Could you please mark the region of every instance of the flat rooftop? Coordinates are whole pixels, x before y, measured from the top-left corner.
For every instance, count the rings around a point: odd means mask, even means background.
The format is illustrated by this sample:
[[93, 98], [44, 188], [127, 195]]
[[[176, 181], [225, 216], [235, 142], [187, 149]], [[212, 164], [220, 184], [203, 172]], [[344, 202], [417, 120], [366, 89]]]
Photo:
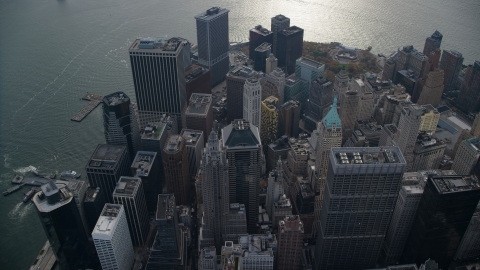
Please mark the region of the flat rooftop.
[[185, 143], [187, 146], [190, 145], [197, 145], [197, 144], [200, 140], [200, 138], [203, 138], [203, 131], [197, 130], [187, 129], [183, 129], [180, 135], [185, 139]]
[[307, 82], [306, 80], [300, 77], [298, 77], [293, 74], [289, 76], [288, 76], [285, 81], [285, 86], [289, 86], [289, 87], [293, 86], [298, 83], [303, 82]]
[[303, 29], [299, 27], [295, 26], [291, 26], [291, 27], [285, 29], [280, 32], [281, 33], [287, 36], [290, 35], [291, 35], [295, 34], [299, 32], [303, 32]]
[[96, 198], [100, 192], [100, 189], [94, 188], [89, 188], [86, 190], [86, 194], [85, 197], [84, 202], [93, 202], [97, 199]]
[[331, 153], [333, 154], [335, 163], [339, 165], [365, 166], [367, 165], [388, 163], [393, 164], [406, 164], [405, 160], [399, 148], [395, 146], [389, 147], [354, 147], [332, 148]]
[[[74, 197], [72, 192], [68, 188], [66, 184], [56, 184], [52, 181], [40, 187], [42, 192], [37, 192], [34, 196], [32, 200], [40, 212], [50, 212], [61, 207], [62, 206], [68, 204]], [[55, 193], [58, 193], [58, 200], [54, 203], [49, 203], [47, 197], [51, 196], [55, 196]], [[39, 197], [42, 193], [44, 194], [43, 198]]]
[[272, 44], [265, 42], [263, 43], [256, 48], [255, 47], [255, 51], [261, 52], [265, 52], [266, 51], [271, 50]]
[[287, 21], [291, 20], [287, 17], [281, 14], [274, 16], [273, 18], [278, 21]]
[[300, 106], [300, 102], [296, 100], [290, 100], [281, 105], [282, 108], [287, 109], [292, 108], [290, 107], [295, 107], [295, 108]]
[[198, 20], [202, 20], [206, 21], [211, 20], [221, 15], [229, 12], [229, 10], [225, 8], [217, 7], [212, 7], [201, 13], [195, 16], [195, 19]]
[[157, 122], [150, 122], [144, 129], [142, 133], [141, 138], [143, 140], [160, 140], [165, 129], [166, 130], [173, 128], [171, 127], [176, 123], [173, 123], [177, 120], [173, 117], [165, 115], [163, 115], [161, 121]]
[[194, 63], [195, 64], [192, 64], [185, 69], [185, 75], [186, 83], [188, 83], [191, 81], [192, 81], [197, 78], [203, 74], [208, 71], [208, 69], [199, 65]]
[[157, 203], [156, 220], [172, 220], [174, 217], [176, 210], [175, 202], [175, 198], [173, 194], [159, 194]]
[[263, 27], [261, 26], [263, 25], [258, 25], [256, 26], [252, 29], [249, 31], [257, 33], [261, 35], [266, 36], [272, 33], [271, 31]]
[[116, 187], [113, 193], [114, 196], [118, 196], [129, 197], [135, 196], [141, 183], [141, 179], [137, 177], [133, 177], [121, 176], [119, 180], [116, 185]]
[[186, 109], [185, 113], [187, 116], [190, 115], [204, 115], [208, 114], [209, 109], [212, 105], [212, 95], [210, 94], [193, 93], [190, 98], [190, 100], [189, 104]]
[[157, 154], [156, 152], [140, 151], [138, 151], [132, 163], [131, 168], [136, 170], [136, 176], [143, 177], [148, 177], [151, 170], [153, 164], [156, 158]]
[[169, 137], [166, 142], [164, 149], [164, 151], [168, 153], [169, 154], [174, 154], [182, 150], [182, 146], [184, 142], [184, 141], [183, 137], [177, 134], [169, 136]]
[[130, 101], [129, 97], [124, 93], [122, 92], [116, 92], [103, 97], [103, 103], [109, 106], [115, 106]]
[[107, 203], [104, 207], [100, 216], [93, 230], [92, 235], [94, 239], [105, 239], [105, 238], [109, 239], [113, 233], [119, 221], [118, 216], [123, 209], [123, 205], [117, 204], [111, 204]]
[[146, 38], [142, 38], [136, 39], [130, 47], [129, 50], [130, 53], [137, 51], [142, 52], [168, 53], [172, 54], [176, 54], [180, 50], [182, 42], [183, 44], [188, 42], [185, 38], [174, 37], [168, 39], [163, 37], [152, 38], [148, 37]]
[[469, 176], [450, 175], [448, 176], [434, 176], [430, 178], [432, 181], [435, 187], [440, 194], [444, 194], [460, 192], [465, 192], [473, 190], [477, 190], [480, 189], [479, 181], [477, 177], [473, 175]]
[[233, 68], [229, 73], [228, 71], [227, 76], [231, 76], [244, 78], [248, 78], [254, 75], [255, 73], [255, 71], [253, 69], [246, 66], [240, 66]]
[[323, 66], [325, 65], [321, 63], [309, 58], [303, 56], [296, 60], [296, 61], [315, 68], [319, 68]]
[[126, 150], [126, 146], [121, 145], [117, 145], [99, 144], [91, 157], [87, 167], [100, 168], [107, 168], [111, 169], [120, 159]]

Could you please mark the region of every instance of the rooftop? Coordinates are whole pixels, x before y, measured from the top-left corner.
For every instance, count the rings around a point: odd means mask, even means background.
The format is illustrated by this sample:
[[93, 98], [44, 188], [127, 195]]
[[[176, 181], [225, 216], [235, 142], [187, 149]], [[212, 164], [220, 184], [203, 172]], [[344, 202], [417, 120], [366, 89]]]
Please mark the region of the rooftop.
[[281, 105], [281, 107], [285, 109], [289, 109], [289, 108], [293, 107], [295, 108], [300, 106], [300, 102], [296, 100], [290, 100]]
[[185, 69], [185, 75], [186, 83], [188, 83], [208, 71], [209, 70], [197, 64], [192, 64]]
[[92, 235], [94, 239], [102, 239], [106, 238], [109, 239], [114, 231], [119, 221], [117, 218], [121, 211], [123, 211], [123, 205], [117, 204], [111, 204], [107, 203], [104, 207], [100, 216], [93, 230]]
[[445, 143], [437, 138], [432, 136], [422, 134], [417, 137], [416, 143], [414, 148], [414, 152], [417, 152], [431, 148], [436, 148], [436, 147], [445, 145]]
[[280, 32], [282, 34], [287, 36], [295, 34], [299, 32], [303, 32], [303, 29], [299, 27], [295, 26], [291, 26], [291, 27], [285, 29]]
[[100, 188], [96, 187], [98, 188], [88, 188], [86, 191], [86, 193], [85, 197], [84, 202], [93, 202], [95, 201], [97, 196], [100, 192]]
[[253, 69], [246, 66], [239, 66], [232, 69], [232, 70], [227, 73], [227, 76], [239, 77], [244, 78], [248, 78], [255, 75], [256, 73]]
[[113, 169], [114, 165], [119, 161], [122, 156], [126, 151], [126, 146], [121, 145], [117, 145], [99, 144], [93, 154], [87, 166], [88, 167]]
[[117, 181], [116, 187], [113, 193], [113, 196], [132, 197], [136, 195], [138, 190], [138, 188], [141, 184], [141, 179], [137, 177], [133, 177], [121, 176], [118, 182]]
[[389, 147], [354, 147], [332, 148], [331, 151], [335, 158], [335, 163], [338, 165], [366, 166], [377, 164], [388, 163], [395, 164], [406, 164], [405, 160], [399, 148], [395, 146], [391, 146]]
[[298, 77], [293, 74], [289, 76], [288, 76], [285, 81], [285, 86], [293, 86], [298, 83], [303, 82], [307, 82], [306, 80], [300, 77]]
[[279, 99], [274, 96], [270, 96], [266, 98], [261, 102], [263, 103], [270, 109], [276, 109], [276, 107], [278, 104]]
[[72, 192], [68, 189], [67, 185], [63, 184], [56, 184], [52, 181], [40, 187], [41, 191], [35, 194], [32, 200], [35, 204], [39, 212], [50, 212], [61, 207], [62, 206], [69, 203], [74, 197]]
[[337, 99], [335, 96], [332, 104], [332, 108], [329, 111], [325, 116], [322, 121], [327, 129], [330, 129], [334, 127], [334, 126], [337, 128], [341, 128], [342, 127], [341, 122], [337, 109]]
[[169, 154], [174, 154], [182, 150], [183, 143], [184, 141], [183, 137], [177, 134], [169, 136], [166, 142], [164, 149], [165, 152]]
[[206, 21], [211, 20], [221, 15], [229, 12], [229, 10], [225, 8], [217, 7], [212, 7], [201, 13], [195, 16], [195, 19], [198, 20], [202, 20]]
[[142, 151], [138, 151], [131, 166], [131, 169], [135, 169], [136, 171], [136, 176], [141, 177], [148, 177], [149, 174], [151, 170], [153, 164], [156, 158], [157, 153], [155, 152]]
[[176, 211], [175, 198], [173, 194], [159, 194], [157, 203], [156, 220], [172, 220], [174, 217]]
[[480, 154], [480, 139], [475, 137], [472, 138], [466, 140], [467, 144], [472, 150], [478, 154], [479, 152]]
[[254, 27], [254, 28], [249, 31], [254, 32], [256, 32], [257, 33], [265, 36], [270, 34], [273, 33], [269, 30], [263, 27], [261, 26], [263, 25], [258, 25]]
[[430, 177], [435, 187], [440, 194], [446, 194], [459, 192], [463, 192], [472, 190], [476, 190], [480, 189], [478, 178], [474, 175], [470, 176], [449, 175], [447, 176], [436, 176]]
[[186, 109], [185, 114], [188, 115], [205, 115], [209, 112], [208, 111], [212, 104], [212, 95], [210, 94], [193, 93], [190, 98], [190, 100], [189, 104]]
[[104, 97], [103, 99], [103, 103], [109, 106], [114, 106], [122, 103], [127, 102], [130, 100], [128, 96], [125, 93], [121, 92], [115, 92]]
[[143, 133], [142, 131], [141, 139], [154, 140], [160, 140], [162, 136], [164, 130], [168, 130], [171, 129], [174, 124], [175, 118], [170, 116], [164, 115], [162, 115], [162, 121], [158, 122], [154, 122], [148, 123], [149, 124], [145, 127]]
[[302, 63], [309, 66], [316, 68], [319, 68], [325, 65], [321, 63], [309, 58], [305, 57], [302, 56], [296, 60], [298, 63]]
[[185, 139], [185, 143], [187, 146], [190, 145], [197, 145], [197, 144], [202, 136], [203, 135], [203, 131], [197, 130], [187, 129], [183, 129], [181, 132], [181, 136]]
[[287, 21], [291, 20], [287, 17], [281, 14], [274, 16], [273, 18], [278, 21], [286, 21], [289, 20]]
[[235, 119], [231, 124], [227, 126], [222, 129], [222, 136], [224, 144], [227, 148], [241, 147], [244, 148], [246, 147], [249, 148], [253, 147], [256, 148], [260, 146], [260, 138], [258, 128], [249, 123], [249, 121], [241, 119]]
[[130, 47], [128, 51], [132, 52], [136, 51], [162, 53], [160, 52], [169, 53], [176, 53], [181, 48], [180, 44], [189, 42], [185, 39], [177, 37], [173, 37], [168, 39], [164, 37], [160, 37], [154, 38], [148, 37], [146, 38], [142, 38], [136, 39]]
[[265, 52], [266, 51], [271, 50], [272, 44], [265, 42], [263, 43], [256, 48], [255, 47], [255, 51], [261, 52]]

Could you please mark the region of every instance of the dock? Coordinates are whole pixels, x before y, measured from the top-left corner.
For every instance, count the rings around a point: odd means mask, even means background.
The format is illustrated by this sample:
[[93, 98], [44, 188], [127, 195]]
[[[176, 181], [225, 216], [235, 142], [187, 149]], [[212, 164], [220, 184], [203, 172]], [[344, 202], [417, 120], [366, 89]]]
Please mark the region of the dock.
[[71, 119], [73, 121], [80, 122], [102, 102], [103, 98], [103, 96], [98, 95], [90, 93], [88, 93], [82, 97], [82, 101], [83, 100], [89, 101], [89, 103], [80, 109]]
[[25, 184], [19, 184], [21, 185], [17, 185], [10, 188], [4, 191], [2, 194], [5, 196], [9, 195], [21, 189]]
[[32, 265], [31, 265], [29, 269], [32, 270], [51, 270], [56, 262], [56, 258], [54, 254], [50, 244], [48, 240], [47, 240], [45, 244], [41, 250], [40, 251]]

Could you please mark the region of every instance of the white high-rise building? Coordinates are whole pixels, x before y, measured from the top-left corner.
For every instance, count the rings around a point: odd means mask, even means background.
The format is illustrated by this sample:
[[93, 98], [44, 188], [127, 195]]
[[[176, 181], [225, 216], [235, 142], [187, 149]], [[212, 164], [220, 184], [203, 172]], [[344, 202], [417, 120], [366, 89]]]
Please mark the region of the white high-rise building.
[[268, 74], [272, 72], [273, 70], [277, 68], [278, 64], [278, 60], [272, 52], [266, 60], [266, 74]]
[[104, 208], [98, 220], [92, 233], [92, 237], [96, 248], [101, 265], [104, 270], [116, 269], [121, 270], [126, 270], [131, 269], [134, 261], [134, 252], [130, 235], [125, 211], [123, 205], [115, 204], [105, 204]]
[[243, 96], [243, 118], [248, 121], [255, 126], [260, 130], [261, 116], [261, 91], [262, 89], [259, 80], [255, 78], [250, 78], [245, 81]]
[[469, 175], [477, 163], [479, 159], [480, 155], [480, 139], [474, 137], [466, 140], [462, 141], [457, 151], [452, 168], [452, 169], [460, 175]]
[[418, 134], [420, 129], [421, 123], [421, 119], [423, 110], [422, 106], [416, 104], [412, 104], [407, 107], [403, 108], [399, 123], [398, 129], [399, 131], [398, 135], [398, 139], [396, 139], [397, 144], [406, 160], [407, 164], [407, 171], [409, 171], [413, 168], [414, 154], [413, 152]]
[[262, 86], [262, 95], [263, 99], [269, 96], [274, 96], [278, 98], [281, 105], [285, 102], [284, 99], [285, 77], [285, 73], [280, 68], [274, 67], [270, 73], [267, 73], [265, 77], [261, 80]]

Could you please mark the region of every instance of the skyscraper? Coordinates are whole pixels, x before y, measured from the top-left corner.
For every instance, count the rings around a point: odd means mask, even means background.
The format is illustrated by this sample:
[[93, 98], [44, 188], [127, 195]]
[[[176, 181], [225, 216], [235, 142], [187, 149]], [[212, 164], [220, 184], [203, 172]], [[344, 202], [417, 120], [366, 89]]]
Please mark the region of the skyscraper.
[[303, 125], [302, 129], [310, 133], [314, 131], [316, 128], [317, 123], [321, 121], [327, 112], [329, 108], [332, 104], [333, 98], [333, 83], [324, 78], [317, 78], [311, 82], [305, 113], [302, 120]]
[[96, 224], [105, 204], [105, 197], [104, 193], [100, 192], [100, 187], [94, 188], [89, 187], [86, 192], [83, 204], [84, 211], [88, 226], [86, 231], [92, 232]]
[[195, 178], [200, 167], [200, 163], [202, 154], [204, 147], [204, 138], [205, 134], [201, 130], [183, 129], [180, 135], [184, 138], [187, 152], [188, 156], [189, 171], [189, 175], [190, 179], [195, 179]]
[[169, 136], [174, 134], [178, 134], [177, 123], [176, 117], [165, 115], [161, 115], [160, 121], [148, 123], [141, 135], [141, 149], [144, 151], [156, 152], [158, 156], [162, 155], [163, 150], [166, 140]]
[[260, 83], [258, 79], [254, 78], [250, 78], [245, 81], [243, 95], [243, 119], [248, 121], [259, 129], [260, 129], [261, 125], [261, 91], [262, 91]]
[[443, 158], [444, 153], [446, 146], [445, 142], [431, 136], [423, 134], [418, 136], [415, 144], [413, 153], [414, 157], [413, 163], [411, 171], [416, 172], [422, 170], [434, 169], [438, 169]]
[[287, 17], [283, 15], [279, 14], [271, 18], [271, 30], [273, 33], [273, 49], [272, 51], [275, 56], [277, 56], [278, 37], [278, 33], [283, 30], [289, 27], [290, 27], [290, 19]]
[[254, 64], [254, 68], [257, 72], [258, 71], [266, 72], [266, 66], [269, 56], [271, 53], [271, 48], [272, 44], [270, 43], [265, 42], [260, 45], [254, 49], [253, 56]]
[[480, 155], [480, 139], [475, 137], [462, 141], [459, 147], [455, 156], [454, 162], [451, 168], [460, 175], [469, 175], [477, 163], [479, 159]]
[[278, 119], [279, 111], [278, 109], [279, 105], [278, 98], [271, 96], [262, 101], [261, 108], [261, 125], [260, 132], [261, 142], [265, 153], [269, 144], [274, 142], [278, 135]]
[[[167, 40], [161, 38], [153, 39], [136, 39], [129, 49], [130, 59], [140, 122], [140, 127], [143, 128], [150, 122], [158, 121], [163, 114], [171, 114], [180, 117], [183, 110], [187, 102], [186, 97], [186, 90], [185, 69], [191, 64], [190, 55], [190, 43], [184, 39], [175, 37]], [[150, 74], [156, 74], [154, 77]]]
[[228, 161], [229, 187], [229, 194], [230, 202], [244, 204], [246, 208], [248, 231], [251, 233], [256, 231], [256, 226], [258, 219], [258, 199], [260, 178], [261, 174], [262, 154], [261, 140], [259, 135], [258, 128], [247, 121], [243, 120], [236, 120], [222, 129], [222, 142], [225, 149]]
[[458, 76], [462, 68], [463, 61], [464, 59], [461, 53], [453, 50], [443, 50], [442, 57], [440, 63], [440, 69], [444, 70], [444, 92], [447, 93], [456, 90]]
[[476, 61], [473, 65], [468, 66], [465, 74], [465, 78], [462, 84], [457, 100], [458, 107], [462, 108], [463, 110], [476, 113], [480, 110], [480, 61]]
[[138, 151], [131, 165], [131, 172], [134, 177], [139, 177], [142, 181], [143, 189], [145, 193], [145, 198], [147, 209], [149, 213], [154, 213], [156, 209], [157, 201], [157, 195], [161, 193], [163, 188], [164, 183], [162, 182], [163, 178], [160, 174], [164, 172], [159, 170], [162, 168], [160, 164], [158, 164], [162, 162], [161, 157], [155, 152], [142, 151]]
[[295, 100], [289, 100], [280, 106], [279, 121], [279, 135], [286, 135], [289, 137], [298, 137], [300, 131], [299, 128], [299, 124], [301, 112], [300, 102]]
[[464, 259], [475, 258], [480, 256], [480, 204], [479, 204], [473, 215], [456, 253], [455, 258], [456, 260], [460, 259], [460, 260]]
[[[253, 60], [254, 60], [255, 49], [265, 42], [271, 44], [273, 43], [273, 32], [272, 32], [265, 28], [260, 25], [258, 25], [253, 28], [254, 29], [250, 29], [249, 34], [249, 58]], [[262, 61], [265, 66], [265, 61], [266, 57]]]
[[102, 192], [105, 198], [107, 203], [113, 203], [112, 194], [120, 177], [130, 175], [130, 160], [127, 155], [126, 146], [120, 145], [99, 144], [92, 155], [85, 168], [87, 173], [87, 177], [92, 188], [100, 187], [100, 192]]
[[340, 111], [340, 117], [342, 122], [342, 126], [343, 138], [344, 141], [351, 136], [355, 128], [355, 125], [358, 113], [358, 109], [360, 101], [361, 93], [360, 93], [353, 89], [349, 89], [342, 93], [339, 93]]
[[277, 33], [277, 43], [275, 48], [276, 52], [275, 55], [278, 59], [278, 65], [281, 67], [285, 67], [286, 73], [289, 75], [295, 72], [295, 66], [296, 60], [302, 56], [303, 48], [303, 42], [304, 30], [296, 26], [292, 26], [284, 29]]
[[286, 216], [284, 220], [279, 221], [278, 230], [277, 240], [278, 244], [276, 258], [276, 269], [283, 270], [292, 270], [301, 269], [302, 248], [303, 244], [303, 235], [304, 231], [303, 224], [298, 215], [289, 215], [291, 216]]
[[228, 163], [225, 151], [222, 146], [222, 141], [218, 139], [216, 132], [212, 130], [209, 136], [206, 147], [202, 155], [201, 179], [202, 183], [202, 191], [204, 210], [204, 220], [205, 226], [202, 230], [207, 234], [211, 234], [214, 239], [215, 246], [221, 247], [224, 239], [225, 229], [227, 218], [229, 211], [229, 192]]
[[185, 139], [179, 135], [171, 135], [167, 140], [163, 152], [163, 159], [164, 173], [165, 175], [167, 192], [174, 194], [177, 205], [188, 205], [190, 201], [190, 197], [189, 196], [191, 187], [190, 182], [189, 173], [188, 154], [186, 148]]
[[185, 71], [186, 89], [186, 95], [187, 93], [186, 99], [189, 103], [192, 93], [210, 94], [212, 93], [211, 82], [211, 77], [210, 70], [196, 63], [187, 67]]
[[199, 258], [198, 263], [198, 269], [201, 270], [216, 270], [217, 263], [216, 256], [217, 258], [216, 252], [216, 248], [213, 246], [209, 247], [206, 247], [201, 249]]
[[266, 74], [265, 78], [261, 79], [262, 87], [262, 100], [270, 96], [276, 96], [279, 100], [280, 104], [283, 104], [284, 97], [285, 79], [285, 73], [279, 68], [274, 68], [270, 73]]
[[132, 268], [134, 261], [134, 252], [127, 222], [125, 210], [123, 205], [113, 204], [106, 204], [100, 216], [92, 233], [92, 237], [101, 263], [102, 269], [107, 270], [119, 269], [120, 270], [128, 270]]
[[289, 100], [295, 100], [299, 102], [301, 109], [301, 114], [305, 110], [306, 104], [305, 104], [308, 98], [309, 85], [308, 81], [300, 77], [297, 77], [294, 73], [286, 78], [285, 82], [284, 95], [284, 100], [288, 101]]
[[112, 145], [126, 145], [131, 160], [140, 147], [140, 133], [134, 109], [133, 109], [128, 96], [122, 92], [116, 92], [103, 97], [103, 109], [104, 131], [106, 143]]
[[[191, 96], [189, 104], [186, 108], [183, 115], [185, 124], [185, 128], [193, 130], [202, 130], [203, 134], [207, 134], [211, 131], [213, 123], [213, 116], [212, 107], [213, 103], [211, 94], [205, 94], [195, 93]], [[206, 138], [204, 138], [204, 143], [206, 142]]]
[[[278, 60], [272, 52], [266, 60], [266, 64], [265, 71], [266, 74], [270, 74], [273, 70], [277, 68], [278, 64]], [[273, 47], [272, 48], [273, 50]]]
[[229, 69], [229, 59], [228, 55], [229, 45], [229, 31], [228, 16], [229, 10], [224, 8], [217, 7], [213, 7], [195, 16], [197, 32], [198, 52], [198, 63], [209, 68], [211, 72], [211, 77], [212, 87], [222, 82]]
[[426, 39], [423, 52], [424, 55], [428, 56], [433, 52], [438, 49], [440, 49], [441, 44], [443, 36], [439, 31], [435, 31], [431, 36]]
[[[322, 208], [315, 252], [317, 269], [361, 269], [375, 267], [395, 204], [406, 164], [399, 147], [391, 147], [343, 148], [332, 148], [330, 154], [330, 160], [325, 190], [325, 195]], [[362, 179], [361, 183], [357, 179]]]
[[359, 94], [359, 101], [357, 113], [356, 118], [357, 121], [361, 121], [368, 122], [372, 116], [375, 103], [375, 97], [373, 93], [369, 88], [365, 87], [365, 83], [361, 78], [351, 79], [352, 84], [352, 88], [354, 88]]
[[441, 98], [444, 91], [444, 71], [439, 69], [434, 70], [429, 72], [426, 79], [425, 83], [419, 95], [418, 100], [416, 100], [416, 104], [423, 105], [430, 104], [434, 107], [438, 107], [440, 104]]
[[430, 176], [426, 184], [403, 254], [401, 262], [407, 262], [420, 264], [429, 258], [436, 261], [440, 269], [448, 269], [454, 257], [463, 236], [469, 224], [480, 198], [480, 187], [478, 183], [478, 179], [474, 178], [456, 175], [451, 175], [447, 176]]
[[115, 204], [123, 205], [125, 210], [131, 239], [133, 246], [145, 245], [150, 226], [149, 225], [148, 213], [145, 198], [143, 185], [141, 179], [137, 177], [126, 177], [122, 176], [118, 182], [113, 194], [113, 199]]
[[407, 171], [410, 171], [413, 166], [414, 157], [413, 152], [415, 145], [416, 139], [418, 135], [420, 128], [421, 122], [421, 118], [423, 110], [421, 106], [416, 104], [412, 104], [407, 107], [403, 108], [398, 128], [399, 132], [399, 136], [396, 141], [398, 146], [402, 152], [404, 156], [407, 163]]
[[38, 214], [47, 238], [51, 244], [52, 249], [59, 266], [62, 269], [75, 269], [93, 267], [88, 263], [92, 258], [92, 251], [89, 245], [87, 235], [84, 228], [79, 211], [76, 205], [73, 194], [65, 184], [56, 184], [52, 181], [40, 187], [41, 191], [34, 195], [32, 200], [36, 206]]
[[[257, 74], [254, 70], [246, 66], [240, 66], [232, 69], [226, 76], [227, 103], [227, 113], [228, 123], [236, 119], [241, 119], [243, 116], [243, 96], [245, 83], [248, 78], [256, 76]], [[232, 100], [234, 102], [228, 102]]]
[[304, 79], [308, 81], [309, 87], [310, 87], [312, 81], [320, 77], [323, 77], [323, 74], [325, 70], [325, 65], [312, 59], [305, 57], [302, 56], [296, 60], [295, 69], [295, 75]]

